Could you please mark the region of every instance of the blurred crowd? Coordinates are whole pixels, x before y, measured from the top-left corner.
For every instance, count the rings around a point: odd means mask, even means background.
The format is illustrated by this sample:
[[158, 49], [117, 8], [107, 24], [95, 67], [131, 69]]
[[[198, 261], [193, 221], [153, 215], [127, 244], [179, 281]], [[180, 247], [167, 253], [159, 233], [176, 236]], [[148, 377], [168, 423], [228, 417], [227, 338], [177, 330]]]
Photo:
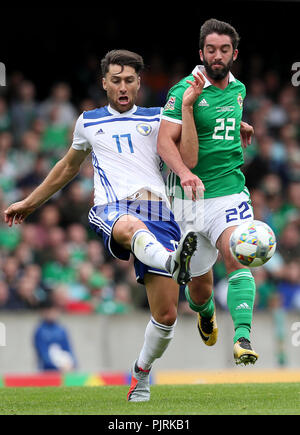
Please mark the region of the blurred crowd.
[[[23, 225], [9, 229], [0, 218], [0, 309], [15, 310], [37, 309], [49, 296], [64, 311], [76, 313], [125, 313], [133, 309], [148, 307], [144, 289], [136, 283], [132, 263], [113, 260], [105, 253], [101, 240], [89, 229], [87, 217], [89, 209], [93, 204], [93, 170], [91, 162], [88, 158], [82, 168], [79, 176], [29, 218]], [[278, 249], [272, 260], [263, 267], [253, 270], [257, 286], [256, 308], [263, 310], [276, 307], [300, 311], [300, 94], [298, 88], [292, 86], [290, 77], [282, 78], [276, 71], [263, 69], [262, 59], [259, 68], [255, 62], [246, 77], [247, 97], [244, 103], [244, 120], [254, 126], [255, 136], [251, 146], [245, 151], [245, 164], [244, 171], [251, 194], [256, 218], [269, 224], [275, 232], [278, 242]], [[100, 85], [99, 59], [92, 54], [82, 69], [77, 71], [77, 89], [64, 82], [54, 83], [46, 99], [40, 100], [35, 84], [20, 72], [11, 73], [6, 87], [0, 88], [0, 213], [11, 203], [23, 198], [43, 180], [53, 166], [65, 153], [71, 144], [74, 125], [80, 113], [106, 104], [106, 97]], [[149, 66], [143, 74], [138, 106], [164, 106], [169, 88], [188, 73], [194, 67], [179, 61], [167, 66], [159, 55], [155, 55], [150, 59]], [[226, 295], [227, 283], [223, 264], [220, 258], [215, 267], [215, 294], [218, 307], [226, 310]], [[182, 294], [180, 308], [181, 313], [190, 313]], [[239, 77], [239, 64], [234, 72]]]

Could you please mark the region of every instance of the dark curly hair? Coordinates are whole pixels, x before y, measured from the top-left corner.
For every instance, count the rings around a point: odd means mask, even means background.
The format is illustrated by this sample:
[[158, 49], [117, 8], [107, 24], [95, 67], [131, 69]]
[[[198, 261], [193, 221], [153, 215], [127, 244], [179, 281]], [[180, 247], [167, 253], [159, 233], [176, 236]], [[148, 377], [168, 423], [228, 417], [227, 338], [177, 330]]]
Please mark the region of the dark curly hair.
[[215, 33], [222, 35], [228, 35], [231, 39], [233, 50], [237, 49], [240, 39], [239, 35], [233, 26], [225, 22], [220, 21], [213, 18], [208, 20], [201, 26], [200, 35], [199, 48], [203, 51], [204, 46], [206, 37], [210, 34]]
[[133, 67], [137, 74], [138, 74], [143, 70], [144, 66], [144, 62], [142, 57], [136, 53], [126, 50], [113, 50], [109, 52], [105, 56], [101, 61], [101, 69], [103, 78], [109, 70], [109, 65], [113, 64], [115, 65], [119, 65], [124, 68], [124, 66], [128, 66]]

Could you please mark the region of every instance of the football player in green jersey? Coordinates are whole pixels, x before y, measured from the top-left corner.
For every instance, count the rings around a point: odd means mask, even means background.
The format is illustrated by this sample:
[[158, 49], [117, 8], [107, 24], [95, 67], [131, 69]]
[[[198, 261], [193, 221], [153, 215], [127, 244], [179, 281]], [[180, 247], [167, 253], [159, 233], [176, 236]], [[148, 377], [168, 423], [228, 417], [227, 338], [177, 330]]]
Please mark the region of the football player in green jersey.
[[[204, 343], [210, 346], [216, 343], [218, 333], [213, 295], [213, 277], [212, 268], [218, 257], [218, 251], [222, 255], [228, 276], [228, 307], [234, 323], [234, 357], [237, 364], [255, 363], [258, 357], [250, 342], [250, 335], [255, 295], [255, 282], [250, 270], [235, 260], [231, 254], [229, 247], [229, 238], [236, 227], [243, 222], [253, 220], [253, 212], [249, 195], [241, 168], [244, 162], [242, 146], [251, 143], [252, 127], [242, 121], [243, 103], [246, 93], [245, 86], [232, 75], [230, 69], [238, 54], [239, 35], [231, 25], [211, 18], [202, 25], [200, 36], [200, 56], [203, 66], [197, 66], [191, 75], [183, 79], [170, 90], [164, 111], [158, 141], [158, 152], [171, 171], [168, 181], [169, 193], [175, 214], [182, 230], [190, 225], [198, 230], [198, 248], [192, 259], [191, 270], [193, 279], [186, 289], [186, 296], [191, 308], [198, 313], [198, 329]], [[194, 202], [195, 208], [189, 198], [196, 199], [202, 188], [203, 198]]]

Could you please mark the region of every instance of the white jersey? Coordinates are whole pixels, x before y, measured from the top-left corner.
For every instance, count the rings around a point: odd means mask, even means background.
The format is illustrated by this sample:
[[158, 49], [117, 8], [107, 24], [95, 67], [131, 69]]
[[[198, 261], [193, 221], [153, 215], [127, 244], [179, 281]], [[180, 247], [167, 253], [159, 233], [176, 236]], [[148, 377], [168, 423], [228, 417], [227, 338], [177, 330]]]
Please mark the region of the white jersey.
[[161, 172], [163, 163], [157, 153], [157, 139], [161, 118], [162, 108], [145, 108], [134, 106], [129, 112], [120, 113], [107, 106], [95, 110], [84, 112], [79, 118], [76, 124], [72, 147], [77, 150], [83, 150], [92, 149], [92, 157], [94, 172], [95, 205], [101, 205], [117, 201], [126, 198], [142, 188], [146, 189], [161, 197], [168, 202], [165, 192], [165, 183]]

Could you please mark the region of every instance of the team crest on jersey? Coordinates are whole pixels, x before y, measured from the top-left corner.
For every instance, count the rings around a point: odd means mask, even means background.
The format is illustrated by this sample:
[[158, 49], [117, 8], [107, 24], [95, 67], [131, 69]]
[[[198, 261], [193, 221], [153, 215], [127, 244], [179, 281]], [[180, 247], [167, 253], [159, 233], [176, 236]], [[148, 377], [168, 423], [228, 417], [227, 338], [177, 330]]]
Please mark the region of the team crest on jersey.
[[243, 99], [241, 93], [239, 93], [237, 100], [239, 105], [242, 110], [243, 107]]
[[142, 135], [145, 136], [149, 136], [151, 134], [152, 130], [152, 128], [150, 124], [146, 123], [139, 123], [136, 127], [137, 131]]
[[170, 97], [170, 98], [166, 104], [164, 108], [164, 110], [175, 110], [175, 107], [176, 97]]

